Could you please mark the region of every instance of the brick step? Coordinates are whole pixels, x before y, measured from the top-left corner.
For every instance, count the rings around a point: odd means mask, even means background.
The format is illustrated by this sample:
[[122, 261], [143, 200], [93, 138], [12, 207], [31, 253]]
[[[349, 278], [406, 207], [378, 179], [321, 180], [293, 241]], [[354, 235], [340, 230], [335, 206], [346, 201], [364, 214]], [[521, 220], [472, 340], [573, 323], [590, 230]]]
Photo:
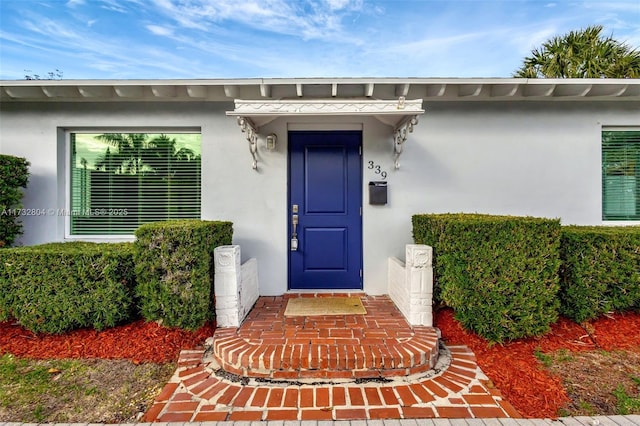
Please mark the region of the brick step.
[[390, 377], [408, 375], [426, 371], [433, 368], [438, 357], [438, 340], [437, 329], [430, 327], [417, 327], [412, 330], [412, 336], [399, 339], [390, 337], [382, 338], [302, 338], [298, 336], [291, 338], [245, 339], [239, 336], [236, 329], [217, 329], [214, 335], [213, 358], [223, 369], [231, 373], [247, 377], [256, 377], [280, 379], [319, 378], [325, 379]]
[[387, 296], [367, 296], [361, 293], [349, 295], [360, 297], [366, 310], [366, 315], [285, 316], [284, 313], [288, 299], [296, 297], [327, 297], [323, 294], [288, 294], [281, 297], [261, 297], [240, 328], [220, 328], [215, 331], [212, 355], [214, 361], [227, 371], [241, 376], [280, 379], [314, 378], [319, 379], [341, 379], [387, 377], [408, 375], [427, 371], [433, 367], [438, 357], [438, 331], [431, 327], [411, 327]]

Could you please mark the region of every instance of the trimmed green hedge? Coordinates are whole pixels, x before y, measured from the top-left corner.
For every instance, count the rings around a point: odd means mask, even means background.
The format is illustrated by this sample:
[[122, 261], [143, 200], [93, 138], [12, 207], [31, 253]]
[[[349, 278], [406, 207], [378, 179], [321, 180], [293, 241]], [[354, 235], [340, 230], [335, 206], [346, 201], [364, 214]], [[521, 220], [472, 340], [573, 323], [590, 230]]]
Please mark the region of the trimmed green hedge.
[[578, 322], [588, 320], [610, 311], [622, 311], [634, 308], [640, 308], [640, 227], [610, 227], [566, 226], [561, 231], [561, 251], [562, 265], [561, 270], [560, 313]]
[[21, 206], [22, 192], [20, 188], [26, 188], [28, 177], [28, 170], [29, 162], [24, 158], [16, 157], [5, 155], [0, 155], [0, 248], [9, 246], [13, 244], [17, 236], [22, 233], [22, 224], [18, 219], [19, 215], [15, 213]]
[[560, 224], [559, 220], [524, 217], [494, 216], [475, 214], [436, 214], [412, 216], [415, 243], [429, 245], [434, 248], [434, 266], [437, 279], [435, 297], [454, 309], [456, 317], [463, 326], [492, 341], [496, 342], [543, 334], [549, 330], [549, 325], [558, 319], [559, 259], [559, 244]]
[[133, 297], [134, 271], [131, 243], [107, 244], [73, 242], [69, 243], [57, 243], [0, 250], [0, 321], [14, 317], [26, 328], [34, 332], [59, 333], [78, 328], [92, 327], [99, 330], [131, 319], [135, 311]]
[[232, 223], [186, 220], [161, 222], [142, 226], [136, 233], [138, 240], [134, 243], [89, 243], [83, 242], [57, 243], [0, 250], [0, 322], [14, 317], [26, 328], [34, 332], [59, 333], [79, 328], [92, 327], [99, 330], [139, 317], [140, 313], [148, 320], [161, 320], [165, 325], [190, 329], [198, 328], [213, 316], [213, 249], [220, 245], [231, 244]]
[[164, 325], [189, 329], [196, 329], [213, 317], [213, 252], [215, 247], [232, 243], [232, 222], [226, 222], [189, 220], [159, 222], [143, 225], [135, 232], [137, 240], [134, 244], [134, 254], [137, 283], [136, 293], [140, 299], [142, 316], [147, 320], [161, 320]]

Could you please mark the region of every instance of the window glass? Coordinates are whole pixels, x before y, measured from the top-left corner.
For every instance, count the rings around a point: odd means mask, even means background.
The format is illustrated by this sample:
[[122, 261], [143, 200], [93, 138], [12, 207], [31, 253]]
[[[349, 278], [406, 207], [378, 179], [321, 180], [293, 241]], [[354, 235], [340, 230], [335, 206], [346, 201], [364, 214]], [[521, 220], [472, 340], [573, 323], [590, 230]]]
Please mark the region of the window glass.
[[630, 131], [603, 131], [602, 138], [603, 180], [602, 184], [603, 190], [603, 220], [640, 220], [640, 131]]
[[141, 224], [168, 219], [200, 218], [201, 192], [201, 134], [195, 133], [70, 133], [71, 168], [70, 185], [71, 204], [70, 215], [70, 235], [132, 235]]

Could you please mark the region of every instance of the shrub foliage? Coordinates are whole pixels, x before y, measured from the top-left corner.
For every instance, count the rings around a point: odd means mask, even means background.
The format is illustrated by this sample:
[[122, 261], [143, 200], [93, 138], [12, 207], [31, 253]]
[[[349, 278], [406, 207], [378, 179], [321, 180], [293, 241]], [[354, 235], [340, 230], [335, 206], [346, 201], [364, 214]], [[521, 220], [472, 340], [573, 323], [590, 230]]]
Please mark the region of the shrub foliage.
[[438, 300], [455, 309], [457, 318], [463, 326], [492, 341], [497, 342], [546, 333], [558, 317], [559, 259], [559, 242], [560, 224], [558, 220], [523, 217], [496, 216], [473, 214], [436, 214], [432, 215], [417, 215], [412, 218], [415, 243], [429, 245], [434, 248], [434, 266], [437, 279], [435, 293]]
[[203, 325], [213, 314], [213, 253], [216, 246], [232, 244], [232, 223], [226, 222], [189, 220], [159, 222], [143, 225], [136, 231], [137, 240], [134, 244], [134, 252], [136, 275], [138, 284], [136, 292], [140, 299], [142, 316], [147, 320], [160, 320], [167, 326], [194, 329]]
[[21, 207], [22, 192], [20, 188], [26, 188], [28, 177], [28, 168], [29, 164], [26, 159], [22, 158], [5, 155], [0, 155], [0, 248], [9, 246], [13, 244], [17, 236], [21, 234], [22, 230], [22, 225], [15, 211]]
[[561, 256], [562, 260], [560, 297], [562, 314], [578, 322], [588, 320], [610, 311], [623, 311], [635, 307], [640, 309], [640, 227], [605, 227], [569, 226], [563, 228], [561, 234]]
[[0, 321], [13, 317], [22, 325], [33, 332], [60, 333], [77, 328], [92, 327], [99, 330], [131, 319], [134, 312], [133, 291], [134, 269], [131, 243], [107, 244], [73, 242], [69, 243], [55, 243], [29, 247], [12, 248], [0, 251]]

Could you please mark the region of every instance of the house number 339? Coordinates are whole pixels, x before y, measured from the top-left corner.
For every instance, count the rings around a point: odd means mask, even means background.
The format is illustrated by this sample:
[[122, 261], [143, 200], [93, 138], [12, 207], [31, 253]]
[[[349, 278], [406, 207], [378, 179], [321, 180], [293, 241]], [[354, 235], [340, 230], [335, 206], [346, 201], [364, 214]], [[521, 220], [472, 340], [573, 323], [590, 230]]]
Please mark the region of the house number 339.
[[378, 175], [383, 179], [387, 179], [387, 172], [381, 169], [381, 166], [377, 164], [372, 161], [368, 161], [368, 169], [370, 170], [374, 170], [374, 173]]

